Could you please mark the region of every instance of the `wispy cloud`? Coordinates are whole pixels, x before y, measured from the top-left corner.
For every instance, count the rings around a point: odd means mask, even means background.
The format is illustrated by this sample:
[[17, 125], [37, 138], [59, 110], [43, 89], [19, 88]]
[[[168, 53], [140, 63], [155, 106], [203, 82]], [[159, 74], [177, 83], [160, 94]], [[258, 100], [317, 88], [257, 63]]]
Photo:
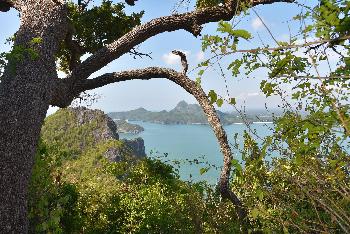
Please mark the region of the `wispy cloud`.
[[[162, 59], [166, 64], [171, 65], [179, 64], [180, 62], [180, 57], [176, 55], [171, 52], [168, 53], [163, 55], [162, 58]], [[188, 51], [180, 50], [178, 51], [182, 51], [187, 56], [191, 53]]]
[[244, 92], [240, 93], [237, 97], [237, 99], [241, 100], [245, 100], [250, 99], [256, 97], [263, 97], [263, 94], [259, 92]]
[[196, 55], [196, 61], [199, 62], [203, 61], [205, 58], [205, 53], [203, 51], [199, 51]]
[[263, 22], [259, 19], [261, 18], [256, 17], [252, 20], [251, 25], [254, 30], [258, 30], [262, 29], [264, 25], [263, 26]]

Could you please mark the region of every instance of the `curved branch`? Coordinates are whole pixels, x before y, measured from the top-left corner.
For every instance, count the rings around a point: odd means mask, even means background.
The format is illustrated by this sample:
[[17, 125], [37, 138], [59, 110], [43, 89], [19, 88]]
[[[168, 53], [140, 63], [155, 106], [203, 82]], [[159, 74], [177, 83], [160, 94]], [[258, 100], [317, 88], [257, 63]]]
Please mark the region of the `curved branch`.
[[184, 73], [180, 73], [172, 69], [153, 67], [150, 68], [133, 70], [116, 73], [107, 73], [96, 78], [92, 79], [81, 80], [74, 85], [77, 93], [87, 90], [94, 89], [112, 83], [130, 80], [149, 80], [155, 78], [165, 78], [177, 84], [183, 88], [189, 93], [193, 95], [201, 106], [208, 119], [208, 121], [211, 126], [220, 145], [221, 151], [224, 157], [224, 164], [221, 172], [219, 184], [222, 197], [230, 200], [235, 205], [236, 209], [237, 215], [242, 223], [247, 221], [247, 213], [239, 199], [232, 191], [229, 184], [230, 176], [231, 162], [233, 158], [231, 150], [228, 141], [227, 136], [214, 107], [210, 102], [207, 96], [203, 90], [198, 84], [187, 77]]
[[182, 72], [185, 76], [188, 70], [188, 64], [187, 59], [185, 53], [181, 52], [182, 51], [173, 50], [172, 53], [179, 56], [181, 60], [181, 64], [183, 69], [183, 72]]
[[[200, 34], [202, 27], [201, 25], [211, 22], [216, 22], [222, 20], [230, 20], [234, 15], [239, 13], [240, 11], [237, 12], [237, 6], [242, 3], [242, 1], [234, 0], [230, 0], [224, 5], [201, 9], [198, 9], [194, 11], [182, 14], [176, 14], [155, 19], [145, 24], [138, 26], [117, 40], [109, 44], [102, 48], [83, 62], [77, 67], [73, 71], [69, 77], [75, 79], [87, 79], [90, 75], [124, 54], [128, 52], [133, 48], [150, 38], [158, 34], [165, 32], [169, 32], [183, 29], [191, 33], [195, 36], [201, 35]], [[293, 0], [245, 0], [246, 3], [249, 3], [253, 6], [261, 4], [269, 4], [277, 2], [293, 2]]]

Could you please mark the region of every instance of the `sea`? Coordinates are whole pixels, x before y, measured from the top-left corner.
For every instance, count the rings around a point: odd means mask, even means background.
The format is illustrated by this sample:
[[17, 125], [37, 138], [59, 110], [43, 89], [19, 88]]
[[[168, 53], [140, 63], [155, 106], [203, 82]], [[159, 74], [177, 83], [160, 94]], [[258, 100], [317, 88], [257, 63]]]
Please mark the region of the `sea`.
[[[145, 130], [139, 134], [119, 134], [120, 138], [132, 139], [139, 137], [143, 138], [145, 143], [145, 148], [147, 156], [152, 158], [156, 158], [174, 167], [182, 180], [195, 182], [202, 181], [206, 181], [211, 184], [216, 184], [218, 180], [223, 162], [223, 157], [220, 151], [219, 145], [213, 131], [209, 125], [196, 124], [186, 125], [168, 125], [145, 122], [137, 121], [128, 121], [132, 123], [142, 126]], [[273, 127], [273, 123], [267, 122], [256, 122], [249, 124], [249, 127], [244, 124], [240, 123], [224, 126], [226, 132], [235, 158], [241, 161], [239, 150], [242, 146], [244, 131], [253, 132], [258, 143], [261, 143], [261, 138], [271, 134]], [[238, 149], [233, 145], [239, 145]]]

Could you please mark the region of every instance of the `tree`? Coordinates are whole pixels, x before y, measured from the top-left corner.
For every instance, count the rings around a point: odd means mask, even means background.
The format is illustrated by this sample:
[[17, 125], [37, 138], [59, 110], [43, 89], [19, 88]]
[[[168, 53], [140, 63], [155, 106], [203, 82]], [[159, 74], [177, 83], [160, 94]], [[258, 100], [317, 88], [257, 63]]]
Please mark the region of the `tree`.
[[[202, 63], [200, 75], [210, 66], [217, 66], [221, 69], [228, 59], [227, 68], [234, 77], [243, 73], [250, 78], [262, 73], [267, 75], [260, 85], [260, 90], [267, 96], [276, 95], [281, 97], [280, 104], [283, 108], [283, 114], [274, 120], [274, 126], [270, 128], [271, 134], [266, 137], [261, 137], [249, 127], [243, 136], [244, 144], [240, 145], [236, 144], [236, 149], [241, 153], [244, 167], [238, 162], [232, 163], [234, 174], [232, 181], [233, 189], [247, 209], [252, 231], [262, 232], [315, 232], [348, 233], [350, 229], [349, 190], [350, 181], [349, 144], [349, 62], [350, 2], [345, 0], [325, 0], [318, 3], [300, 4], [300, 12], [291, 19], [288, 24], [298, 23], [301, 27], [295, 32], [290, 31], [289, 39], [278, 41], [273, 34], [273, 30], [263, 23], [271, 37], [273, 45], [266, 45], [266, 41], [261, 42], [262, 46], [249, 49], [239, 49], [238, 38], [252, 40], [250, 32], [231, 27], [235, 23], [219, 22], [217, 34], [204, 36], [203, 49], [212, 52], [212, 57]], [[213, 90], [210, 97], [214, 100], [224, 99]], [[238, 110], [233, 97], [231, 103]], [[262, 20], [258, 12], [252, 11]], [[222, 72], [223, 79], [226, 74]]]
[[[136, 25], [138, 16], [134, 15], [134, 22], [120, 19], [116, 24], [128, 22], [121, 27], [126, 29], [121, 35], [113, 34], [114, 38], [109, 38], [105, 41], [100, 41], [96, 38], [91, 41], [81, 41], [82, 38], [88, 39], [88, 35], [84, 35], [78, 26], [88, 27], [83, 24], [73, 24], [80, 21], [79, 15], [87, 11], [86, 5], [88, 1], [78, 6], [59, 0], [52, 1], [42, 0], [37, 1], [29, 0], [0, 0], [0, 11], [5, 12], [12, 8], [18, 10], [21, 20], [21, 25], [14, 38], [12, 51], [6, 55], [7, 60], [1, 80], [0, 89], [0, 201], [0, 233], [24, 233], [28, 232], [27, 211], [27, 189], [41, 128], [49, 105], [61, 107], [67, 107], [81, 92], [117, 82], [135, 79], [165, 78], [176, 83], [195, 96], [203, 107], [221, 145], [221, 149], [225, 157], [225, 163], [221, 178], [221, 191], [224, 196], [230, 198], [240, 207], [238, 198], [228, 189], [229, 169], [232, 155], [224, 132], [213, 108], [202, 89], [184, 73], [169, 69], [154, 67], [116, 73], [105, 74], [93, 79], [88, 79], [91, 74], [107, 65], [108, 63], [133, 50], [135, 46], [158, 34], [183, 29], [196, 36], [200, 35], [203, 24], [223, 20], [229, 20], [246, 7], [277, 2], [292, 2], [292, 0], [268, 0], [238, 1], [230, 0], [218, 5], [207, 5], [203, 4], [195, 11], [182, 14], [176, 14], [156, 19], [127, 31], [132, 27]], [[56, 63], [58, 57], [60, 61], [60, 68], [70, 71], [65, 79], [58, 79]], [[93, 52], [90, 57], [81, 63], [79, 57], [87, 52]], [[98, 8], [88, 16], [98, 17]], [[115, 5], [109, 4], [109, 10]], [[108, 1], [101, 3], [108, 6]]]

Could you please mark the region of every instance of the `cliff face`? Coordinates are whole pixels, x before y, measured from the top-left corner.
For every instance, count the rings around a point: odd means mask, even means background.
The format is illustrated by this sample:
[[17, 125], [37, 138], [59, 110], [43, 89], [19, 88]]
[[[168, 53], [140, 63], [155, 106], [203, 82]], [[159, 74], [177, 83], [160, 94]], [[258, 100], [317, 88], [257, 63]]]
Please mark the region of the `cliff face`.
[[138, 138], [132, 140], [122, 139], [121, 141], [131, 149], [133, 150], [133, 154], [136, 156], [140, 157], [144, 157], [145, 155], [145, 151], [144, 140], [142, 138], [138, 137]]
[[114, 147], [107, 150], [105, 156], [112, 161], [118, 161], [122, 160], [124, 154], [130, 154], [137, 157], [145, 157], [145, 151], [143, 139], [125, 140], [120, 141], [117, 131], [117, 127], [114, 121], [100, 110], [93, 110], [83, 107], [76, 108], [72, 108], [62, 109], [47, 118], [42, 129], [42, 137], [43, 141], [48, 143], [65, 149], [73, 154], [73, 156], [77, 156], [87, 150], [95, 148], [104, 143], [112, 141], [120, 142], [120, 147]]

